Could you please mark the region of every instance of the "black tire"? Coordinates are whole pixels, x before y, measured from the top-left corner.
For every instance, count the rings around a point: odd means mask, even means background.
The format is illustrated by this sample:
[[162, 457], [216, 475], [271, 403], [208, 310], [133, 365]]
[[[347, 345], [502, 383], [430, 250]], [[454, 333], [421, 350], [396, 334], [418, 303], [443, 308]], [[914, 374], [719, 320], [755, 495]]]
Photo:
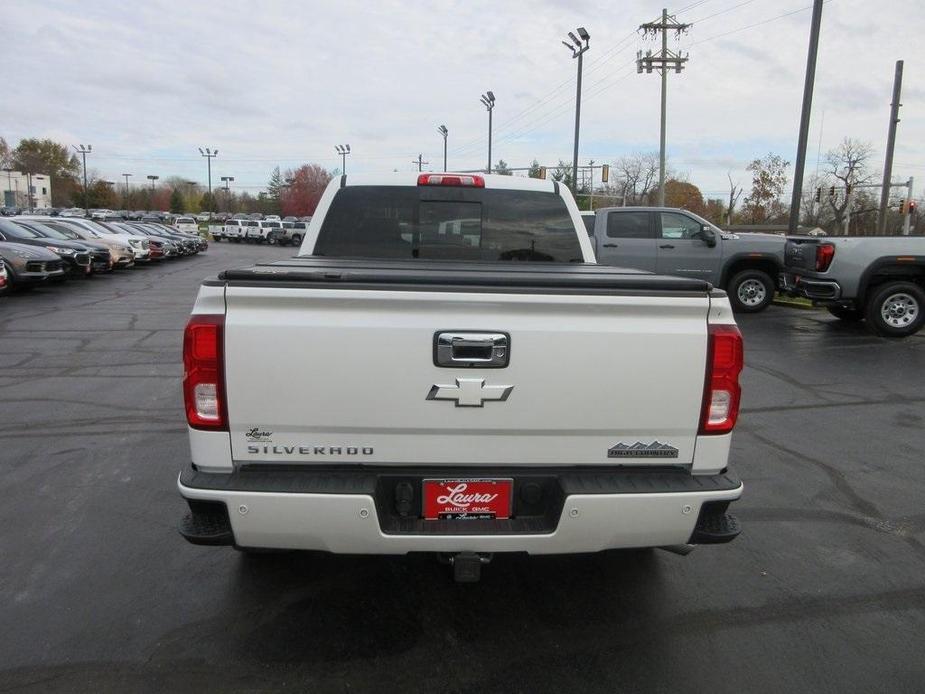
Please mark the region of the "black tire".
[[298, 235], [294, 235], [292, 238], [292, 244], [295, 245], [300, 245], [302, 241], [302, 237]]
[[848, 322], [858, 322], [864, 320], [864, 313], [858, 309], [841, 306], [830, 306], [826, 308], [830, 314], [843, 321]]
[[275, 237], [271, 236], [267, 238], [267, 244], [272, 246], [273, 245], [277, 245], [277, 241]]
[[925, 322], [925, 291], [918, 285], [911, 282], [895, 281], [886, 283], [875, 288], [868, 297], [865, 313], [868, 328], [875, 334], [882, 336], [900, 338], [912, 335], [919, 331]]
[[735, 274], [727, 284], [727, 292], [733, 311], [740, 313], [757, 313], [766, 309], [772, 302], [776, 288], [774, 280], [765, 272], [755, 269], [746, 269]]

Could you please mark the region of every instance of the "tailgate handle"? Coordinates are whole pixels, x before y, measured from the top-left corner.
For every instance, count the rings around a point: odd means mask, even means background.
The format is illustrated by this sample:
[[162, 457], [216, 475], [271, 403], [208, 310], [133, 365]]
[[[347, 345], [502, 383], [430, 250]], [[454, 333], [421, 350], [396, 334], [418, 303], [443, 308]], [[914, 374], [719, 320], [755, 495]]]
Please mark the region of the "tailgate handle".
[[435, 334], [434, 345], [434, 362], [436, 366], [457, 368], [462, 367], [503, 368], [507, 366], [510, 358], [510, 337], [507, 333], [459, 331], [461, 332], [440, 332]]

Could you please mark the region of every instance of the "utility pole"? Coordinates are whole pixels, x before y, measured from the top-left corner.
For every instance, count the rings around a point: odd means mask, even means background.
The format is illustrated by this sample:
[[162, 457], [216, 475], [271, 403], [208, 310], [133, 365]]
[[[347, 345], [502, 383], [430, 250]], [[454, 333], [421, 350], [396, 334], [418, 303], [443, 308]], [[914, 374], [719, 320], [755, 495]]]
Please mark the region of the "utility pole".
[[419, 172], [422, 172], [422, 166], [430, 163], [423, 161], [422, 154], [419, 154], [416, 160], [412, 160], [411, 164], [417, 164]]
[[148, 174], [147, 179], [151, 181], [151, 190], [153, 194], [155, 187], [155, 183], [159, 178], [159, 176], [155, 175], [149, 175]]
[[814, 0], [803, 97], [799, 135], [789, 220], [789, 234], [795, 234], [798, 230], [807, 144], [811, 113], [817, 55], [821, 23], [822, 7], [824, 0]]
[[128, 179], [134, 174], [131, 173], [124, 173], [120, 174], [125, 178], [125, 193], [127, 199], [129, 192], [129, 183]]
[[211, 159], [218, 156], [218, 150], [211, 151], [207, 148], [203, 149], [199, 147], [199, 151], [202, 156], [207, 158], [208, 166], [208, 181], [209, 203], [209, 208], [208, 212], [213, 212], [214, 202], [212, 199], [211, 176]]
[[224, 187], [227, 195], [229, 192], [229, 183], [235, 181], [234, 177], [224, 176], [222, 176], [221, 179], [224, 184]]
[[480, 97], [480, 100], [486, 108], [488, 112], [488, 165], [485, 172], [490, 175], [492, 166], [491, 162], [492, 138], [492, 114], [495, 103], [495, 97], [492, 91], [488, 91]]
[[441, 125], [436, 129], [443, 137], [444, 152], [443, 161], [443, 171], [446, 172], [447, 170], [447, 144], [448, 130], [445, 125]]
[[665, 203], [666, 136], [667, 78], [668, 68], [673, 68], [677, 74], [683, 70], [688, 57], [680, 52], [669, 51], [667, 43], [668, 30], [673, 30], [678, 38], [692, 25], [678, 22], [675, 16], [668, 14], [667, 9], [663, 9], [660, 20], [643, 24], [639, 28], [645, 37], [651, 34], [653, 38], [661, 32], [662, 49], [655, 53], [648, 51], [643, 55], [641, 49], [637, 54], [637, 73], [650, 73], [655, 69], [661, 76], [661, 113], [660, 136], [660, 160], [658, 205], [663, 207]]
[[[87, 172], [86, 161], [86, 155], [92, 152], [92, 145], [88, 145], [85, 147], [82, 143], [78, 146], [80, 147], [72, 146], [78, 153], [82, 155], [83, 163], [83, 173], [84, 203], [85, 215], [89, 218], [88, 202], [89, 198], [88, 193]], [[31, 185], [29, 190], [31, 202]]]
[[[886, 214], [889, 197], [897, 125], [900, 121], [899, 114], [904, 60], [897, 60], [895, 66], [893, 92], [888, 133], [888, 139], [885, 160], [880, 204], [878, 220], [878, 235], [883, 236], [886, 232]], [[910, 198], [912, 193], [910, 188]]]
[[351, 153], [351, 149], [349, 143], [344, 145], [336, 145], [335, 148], [338, 154], [340, 154], [342, 158], [342, 175], [346, 175], [346, 156]]
[[577, 58], [577, 78], [575, 124], [573, 152], [572, 181], [572, 191], [577, 194], [578, 188], [578, 158], [580, 119], [582, 75], [583, 55], [589, 48], [590, 35], [584, 27], [578, 27], [577, 31], [580, 39], [572, 32], [568, 32], [569, 37], [574, 45], [562, 40], [563, 45], [571, 51], [573, 60]]

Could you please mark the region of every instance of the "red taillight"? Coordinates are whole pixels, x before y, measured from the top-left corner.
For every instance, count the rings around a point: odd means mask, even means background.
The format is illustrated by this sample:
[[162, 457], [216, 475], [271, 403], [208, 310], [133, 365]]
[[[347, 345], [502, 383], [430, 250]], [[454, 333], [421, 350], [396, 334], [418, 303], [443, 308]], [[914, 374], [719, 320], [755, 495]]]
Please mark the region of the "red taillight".
[[817, 246], [816, 249], [816, 271], [821, 272], [826, 272], [834, 259], [835, 251], [835, 247], [833, 244], [825, 243]]
[[706, 378], [699, 433], [702, 435], [723, 434], [730, 432], [735, 426], [738, 414], [741, 393], [738, 377], [744, 365], [743, 339], [736, 325], [709, 325], [708, 332], [708, 346]]
[[183, 349], [184, 369], [183, 387], [186, 413], [188, 424], [194, 429], [227, 430], [227, 415], [223, 366], [223, 339], [224, 315], [193, 314], [185, 328]]
[[421, 174], [418, 178], [418, 186], [458, 186], [484, 188], [484, 178], [478, 175], [444, 174]]

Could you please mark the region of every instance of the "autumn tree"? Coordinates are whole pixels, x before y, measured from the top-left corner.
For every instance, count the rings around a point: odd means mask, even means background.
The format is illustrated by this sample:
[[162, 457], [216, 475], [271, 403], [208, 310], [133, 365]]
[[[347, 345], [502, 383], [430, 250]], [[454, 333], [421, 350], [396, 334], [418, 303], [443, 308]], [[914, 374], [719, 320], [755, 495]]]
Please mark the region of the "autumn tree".
[[201, 211], [210, 212], [215, 211], [215, 194], [207, 191], [200, 197], [199, 206]]
[[[705, 212], [705, 203], [701, 192], [697, 186], [688, 182], [672, 178], [665, 182], [665, 206], [670, 207], [682, 208], [702, 216]], [[656, 196], [657, 191], [653, 190], [648, 197], [652, 198]]]
[[67, 146], [48, 139], [22, 139], [11, 154], [13, 168], [25, 172], [47, 174], [51, 180], [53, 206], [65, 205], [70, 202], [74, 188], [73, 183], [80, 171], [80, 163], [74, 153], [69, 150]]
[[717, 199], [708, 199], [705, 204], [704, 212], [700, 215], [709, 221], [719, 226], [726, 222], [727, 209], [723, 200]]
[[184, 198], [179, 188], [174, 188], [171, 193], [169, 201], [170, 213], [179, 214], [184, 212], [185, 205], [184, 202]]
[[770, 153], [763, 158], [754, 160], [746, 167], [752, 174], [752, 188], [750, 194], [744, 199], [744, 211], [749, 223], [756, 224], [768, 223], [783, 214], [784, 208], [780, 201], [780, 197], [784, 192], [787, 182], [787, 168], [790, 164], [779, 155]]
[[332, 178], [332, 174], [317, 164], [306, 164], [294, 170], [287, 171], [287, 177], [290, 181], [288, 188], [283, 193], [281, 202], [283, 214], [295, 216], [309, 216], [313, 214], [327, 185]]

